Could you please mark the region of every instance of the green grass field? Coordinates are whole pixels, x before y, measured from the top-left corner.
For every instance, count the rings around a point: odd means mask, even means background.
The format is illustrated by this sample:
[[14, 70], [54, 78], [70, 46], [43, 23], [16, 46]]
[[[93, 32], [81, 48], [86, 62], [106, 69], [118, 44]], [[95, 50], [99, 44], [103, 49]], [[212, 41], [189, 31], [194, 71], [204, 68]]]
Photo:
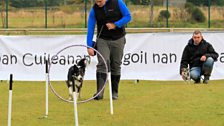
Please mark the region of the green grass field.
[[[121, 81], [119, 92], [119, 100], [114, 100], [114, 115], [110, 115], [108, 84], [105, 91], [105, 98], [100, 101], [92, 101], [78, 105], [79, 123], [80, 126], [224, 126], [224, 87], [223, 80], [210, 81], [209, 85], [201, 84], [196, 85], [194, 84], [188, 84], [182, 81], [141, 81], [136, 85], [133, 80], [131, 81]], [[74, 115], [73, 104], [64, 102], [56, 97], [49, 89], [49, 115], [47, 119], [42, 118], [45, 113], [45, 82], [25, 82], [15, 81], [13, 89], [12, 123], [12, 126], [74, 126]], [[8, 96], [8, 85], [6, 81], [2, 81], [0, 84], [0, 126], [7, 126]], [[83, 87], [81, 99], [87, 99], [92, 96], [95, 90], [95, 81], [85, 81]], [[64, 97], [67, 97], [67, 91], [64, 82], [52, 82], [53, 86], [58, 93]]]

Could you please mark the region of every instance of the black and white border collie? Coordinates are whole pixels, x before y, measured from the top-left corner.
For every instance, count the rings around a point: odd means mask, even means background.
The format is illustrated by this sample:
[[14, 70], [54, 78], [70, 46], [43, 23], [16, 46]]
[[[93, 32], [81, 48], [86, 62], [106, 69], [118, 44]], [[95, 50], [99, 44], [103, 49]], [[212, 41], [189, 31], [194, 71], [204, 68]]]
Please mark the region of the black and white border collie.
[[74, 84], [75, 88], [75, 92], [77, 93], [77, 97], [80, 97], [80, 94], [82, 86], [85, 73], [86, 66], [87, 64], [87, 60], [84, 58], [82, 59], [76, 64], [75, 64], [69, 68], [67, 76], [67, 80], [66, 82], [68, 87], [69, 93], [69, 100], [73, 100], [73, 89], [72, 85]]

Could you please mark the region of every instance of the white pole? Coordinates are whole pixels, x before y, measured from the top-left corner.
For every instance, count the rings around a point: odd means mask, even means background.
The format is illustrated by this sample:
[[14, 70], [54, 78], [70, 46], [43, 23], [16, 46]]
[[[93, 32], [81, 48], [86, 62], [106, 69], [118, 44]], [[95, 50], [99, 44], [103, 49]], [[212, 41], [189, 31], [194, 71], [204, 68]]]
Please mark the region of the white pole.
[[75, 122], [75, 126], [78, 126], [78, 115], [77, 102], [77, 93], [75, 91], [75, 86], [73, 83], [73, 97], [74, 103], [73, 101], [74, 105], [73, 103], [74, 107], [74, 114]]
[[46, 75], [45, 74], [46, 78], [45, 76], [46, 80], [46, 84], [45, 82], [46, 88], [46, 92], [45, 90], [46, 96], [46, 104], [45, 108], [46, 106], [45, 111], [46, 111], [45, 114], [45, 118], [49, 117], [48, 116], [48, 90], [49, 78], [48, 65], [48, 60], [46, 60], [46, 73], [45, 71]]
[[9, 89], [9, 96], [8, 109], [8, 126], [11, 126], [11, 120], [12, 106], [12, 86], [13, 80], [12, 82], [13, 76], [14, 75], [10, 74], [10, 78]]
[[45, 105], [46, 109], [45, 116], [47, 119], [48, 115], [48, 74], [46, 74], [46, 107]]
[[112, 89], [111, 78], [111, 74], [109, 71], [108, 75], [109, 89], [110, 105], [110, 112], [112, 116], [113, 114], [113, 104], [112, 93]]
[[11, 120], [12, 106], [12, 90], [10, 90], [9, 93], [9, 99], [8, 112], [8, 126], [11, 126]]
[[77, 102], [77, 95], [75, 91], [73, 91], [74, 107], [74, 114], [75, 118], [74, 116], [75, 120], [75, 126], [78, 126], [78, 115]]

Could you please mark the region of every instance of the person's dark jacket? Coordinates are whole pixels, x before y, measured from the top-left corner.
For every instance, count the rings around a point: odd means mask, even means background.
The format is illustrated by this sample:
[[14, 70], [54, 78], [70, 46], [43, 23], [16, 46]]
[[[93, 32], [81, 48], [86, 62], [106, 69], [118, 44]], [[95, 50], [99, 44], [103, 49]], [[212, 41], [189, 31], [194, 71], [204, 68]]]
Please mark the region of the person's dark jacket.
[[188, 64], [190, 68], [195, 67], [202, 67], [203, 63], [203, 61], [200, 61], [200, 58], [204, 55], [207, 57], [205, 58], [211, 57], [215, 60], [213, 61], [217, 61], [218, 56], [219, 56], [217, 52], [214, 49], [212, 45], [208, 42], [205, 41], [207, 40], [202, 39], [202, 40], [199, 45], [194, 45], [194, 43], [193, 39], [190, 39], [188, 43], [185, 47], [182, 55], [180, 66], [180, 75], [181, 73], [183, 68], [188, 68]]

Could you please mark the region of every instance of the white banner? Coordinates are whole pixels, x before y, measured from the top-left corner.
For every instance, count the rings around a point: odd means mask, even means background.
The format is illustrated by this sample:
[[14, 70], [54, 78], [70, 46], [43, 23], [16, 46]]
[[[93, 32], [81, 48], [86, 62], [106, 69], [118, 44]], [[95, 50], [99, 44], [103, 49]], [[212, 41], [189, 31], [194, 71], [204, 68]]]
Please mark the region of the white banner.
[[[87, 53], [85, 46], [77, 46], [86, 44], [86, 35], [65, 35], [61, 36], [0, 36], [0, 80], [8, 80], [10, 74], [13, 74], [15, 80], [45, 80], [45, 59], [51, 59], [56, 55], [51, 62], [50, 73], [50, 80], [66, 80], [68, 68], [81, 58], [86, 57], [89, 61], [91, 65], [88, 65], [85, 77], [86, 80], [91, 80], [95, 79], [95, 74], [97, 61], [96, 57], [90, 57]], [[192, 37], [192, 33], [141, 33], [139, 34], [127, 34], [126, 37], [127, 42], [126, 42], [122, 66], [122, 79], [130, 79], [153, 80], [180, 80], [179, 69], [182, 52], [189, 39]], [[217, 33], [211, 32], [209, 33], [203, 33], [204, 39], [211, 43], [219, 55], [218, 61], [215, 63], [211, 79], [224, 79], [224, 40], [224, 33]]]

